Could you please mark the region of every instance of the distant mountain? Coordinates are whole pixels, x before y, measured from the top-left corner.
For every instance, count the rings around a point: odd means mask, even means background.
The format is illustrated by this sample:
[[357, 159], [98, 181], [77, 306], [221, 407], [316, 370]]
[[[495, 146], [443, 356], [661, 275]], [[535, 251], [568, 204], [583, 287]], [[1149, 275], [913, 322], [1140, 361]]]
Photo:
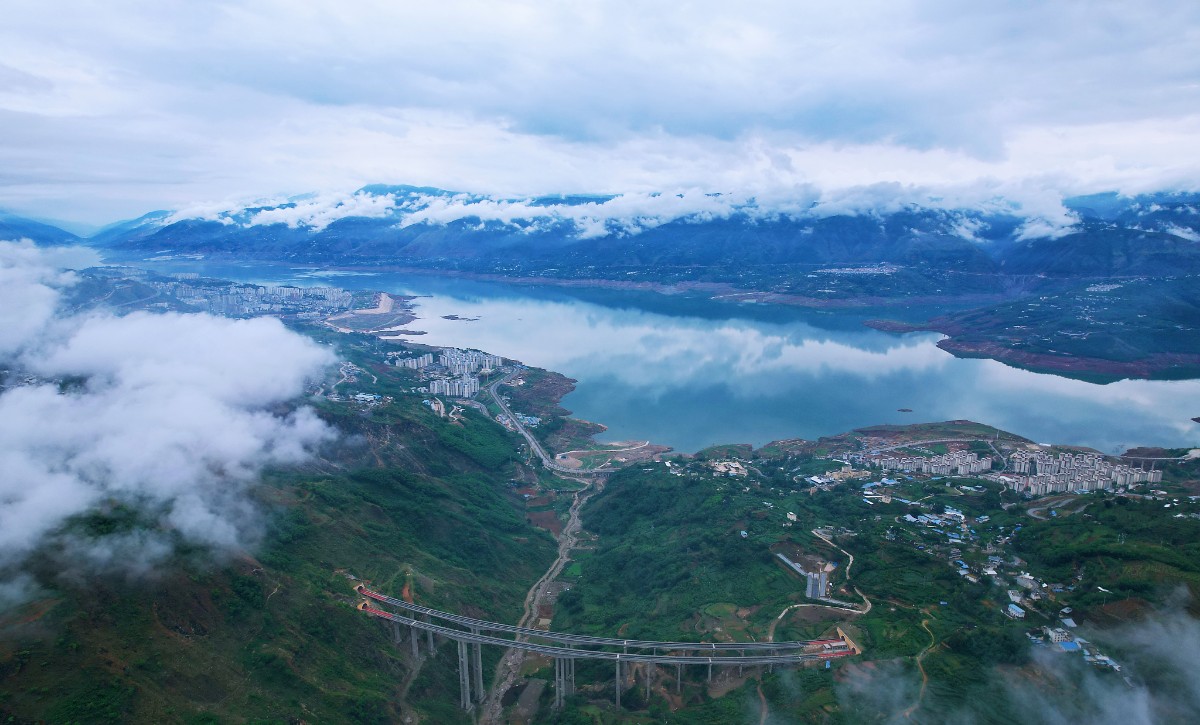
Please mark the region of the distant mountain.
[[[1062, 223], [1023, 215], [1017, 206], [973, 210], [903, 205], [884, 212], [840, 207], [816, 200], [762, 203], [755, 199], [703, 193], [504, 199], [423, 187], [370, 185], [348, 196], [317, 195], [216, 212], [157, 212], [103, 231], [93, 243], [127, 254], [174, 253], [343, 266], [419, 266], [512, 276], [724, 282], [755, 289], [806, 295], [827, 288], [828, 273], [839, 269], [885, 265], [888, 271], [841, 269], [840, 273], [895, 274], [895, 268], [919, 275], [939, 291], [998, 292], [1003, 285], [994, 276], [1107, 277], [1200, 273], [1200, 198], [1197, 195], [1159, 194], [1132, 198], [1106, 194], [1068, 200], [1066, 205], [1077, 217]], [[819, 282], [796, 282], [815, 273]]]
[[0, 240], [15, 240], [26, 238], [40, 244], [66, 244], [80, 241], [79, 237], [60, 228], [41, 222], [0, 211]]
[[133, 220], [121, 221], [104, 227], [88, 238], [91, 243], [101, 246], [108, 246], [114, 244], [130, 247], [136, 246], [138, 241], [156, 233], [168, 225], [167, 220], [172, 214], [167, 211], [154, 211]]

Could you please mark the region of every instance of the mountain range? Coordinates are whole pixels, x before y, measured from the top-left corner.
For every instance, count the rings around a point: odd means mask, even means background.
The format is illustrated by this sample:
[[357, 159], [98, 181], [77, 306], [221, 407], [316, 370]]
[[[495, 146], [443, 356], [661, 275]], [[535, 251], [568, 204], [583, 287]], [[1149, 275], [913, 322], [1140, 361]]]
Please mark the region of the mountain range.
[[[1200, 272], [1200, 194], [1163, 193], [1132, 197], [1104, 194], [1067, 199], [1068, 218], [1049, 223], [1000, 204], [984, 210], [911, 205], [864, 211], [806, 200], [767, 203], [715, 194], [564, 196], [503, 199], [422, 187], [373, 185], [344, 196], [316, 195], [230, 209], [157, 212], [104, 228], [87, 241], [116, 255], [183, 254], [333, 266], [401, 266], [543, 277], [716, 281], [765, 291], [800, 292], [814, 285], [794, 279], [802, 272], [842, 271], [838, 267], [867, 267], [851, 271], [877, 276], [894, 274], [897, 268], [962, 275], [1041, 276], [1057, 278], [1178, 275]], [[6, 214], [0, 217], [0, 236], [23, 236], [51, 244], [75, 240], [71, 233]], [[983, 280], [982, 288], [996, 288], [997, 281]]]

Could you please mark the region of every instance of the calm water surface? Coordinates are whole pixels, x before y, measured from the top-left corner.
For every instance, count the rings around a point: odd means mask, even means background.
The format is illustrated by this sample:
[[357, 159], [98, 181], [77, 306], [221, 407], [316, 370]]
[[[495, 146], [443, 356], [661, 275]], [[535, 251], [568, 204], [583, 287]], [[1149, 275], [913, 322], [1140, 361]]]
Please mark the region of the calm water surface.
[[[1133, 445], [1200, 446], [1200, 426], [1189, 419], [1200, 414], [1200, 381], [1125, 381], [1101, 385], [1015, 369], [991, 360], [959, 360], [935, 347], [940, 334], [888, 334], [861, 326], [869, 316], [896, 316], [896, 311], [869, 314], [825, 313], [795, 308], [723, 303], [699, 298], [608, 290], [515, 286], [418, 275], [344, 275], [259, 267], [223, 267], [206, 270], [223, 278], [379, 290], [417, 296], [418, 320], [407, 327], [428, 333], [412, 339], [423, 344], [478, 348], [577, 378], [577, 389], [562, 401], [577, 416], [609, 426], [601, 440], [651, 440], [687, 453], [715, 443], [746, 442], [758, 445], [781, 438], [814, 438], [873, 424], [970, 419], [1041, 441], [1091, 446], [1110, 453]], [[445, 320], [450, 314], [477, 321]], [[924, 320], [923, 311], [911, 311], [909, 315]]]

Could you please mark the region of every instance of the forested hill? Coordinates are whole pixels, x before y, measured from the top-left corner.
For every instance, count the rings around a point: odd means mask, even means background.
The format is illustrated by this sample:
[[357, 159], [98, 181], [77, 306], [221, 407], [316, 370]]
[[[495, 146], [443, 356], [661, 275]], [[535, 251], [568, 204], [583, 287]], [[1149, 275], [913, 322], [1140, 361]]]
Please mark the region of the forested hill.
[[[354, 576], [394, 595], [412, 594], [418, 603], [500, 621], [517, 622], [526, 590], [554, 560], [554, 539], [525, 520], [522, 503], [508, 485], [513, 476], [531, 475], [517, 458], [517, 437], [471, 409], [455, 423], [438, 417], [413, 396], [400, 396], [368, 411], [351, 403], [321, 403], [321, 416], [340, 431], [343, 443], [304, 467], [269, 471], [253, 496], [266, 524], [259, 546], [222, 558], [187, 546], [149, 575], [64, 577], [49, 551], [31, 571], [43, 595], [16, 608], [0, 607], [0, 723], [400, 722], [409, 717], [439, 724], [470, 721], [456, 706], [459, 691], [452, 646], [417, 667], [380, 624], [355, 609]], [[145, 522], [131, 509], [119, 505], [80, 517], [69, 524], [77, 536], [99, 541], [135, 537]], [[342, 350], [364, 368], [378, 368], [376, 393], [390, 393], [396, 368], [385, 367], [360, 348]], [[500, 653], [487, 650], [484, 663], [491, 668]]]

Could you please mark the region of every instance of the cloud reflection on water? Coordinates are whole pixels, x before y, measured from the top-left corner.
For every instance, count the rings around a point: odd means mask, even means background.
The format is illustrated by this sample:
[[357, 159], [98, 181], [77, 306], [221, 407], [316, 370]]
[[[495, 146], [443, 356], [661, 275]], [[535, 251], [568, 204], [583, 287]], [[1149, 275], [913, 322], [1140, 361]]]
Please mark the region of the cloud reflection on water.
[[[624, 304], [601, 305], [560, 296], [523, 295], [499, 286], [493, 297], [473, 284], [470, 295], [443, 291], [417, 300], [420, 319], [411, 326], [428, 332], [415, 342], [479, 348], [580, 379], [578, 389], [564, 403], [578, 415], [610, 426], [609, 439], [648, 438], [688, 451], [719, 441], [749, 441], [758, 444], [784, 437], [817, 437], [871, 424], [970, 418], [1040, 440], [1096, 446], [1108, 452], [1116, 446], [1142, 444], [1183, 445], [1196, 442], [1198, 428], [1189, 418], [1200, 411], [1200, 381], [1122, 381], [1104, 386], [1016, 369], [991, 360], [959, 360], [937, 348], [938, 334], [892, 335], [865, 328], [832, 331], [808, 323], [802, 310], [791, 321], [777, 322], [701, 313], [700, 307], [713, 303], [697, 300], [697, 315], [666, 314]], [[442, 319], [443, 314], [480, 319], [472, 322]]]

